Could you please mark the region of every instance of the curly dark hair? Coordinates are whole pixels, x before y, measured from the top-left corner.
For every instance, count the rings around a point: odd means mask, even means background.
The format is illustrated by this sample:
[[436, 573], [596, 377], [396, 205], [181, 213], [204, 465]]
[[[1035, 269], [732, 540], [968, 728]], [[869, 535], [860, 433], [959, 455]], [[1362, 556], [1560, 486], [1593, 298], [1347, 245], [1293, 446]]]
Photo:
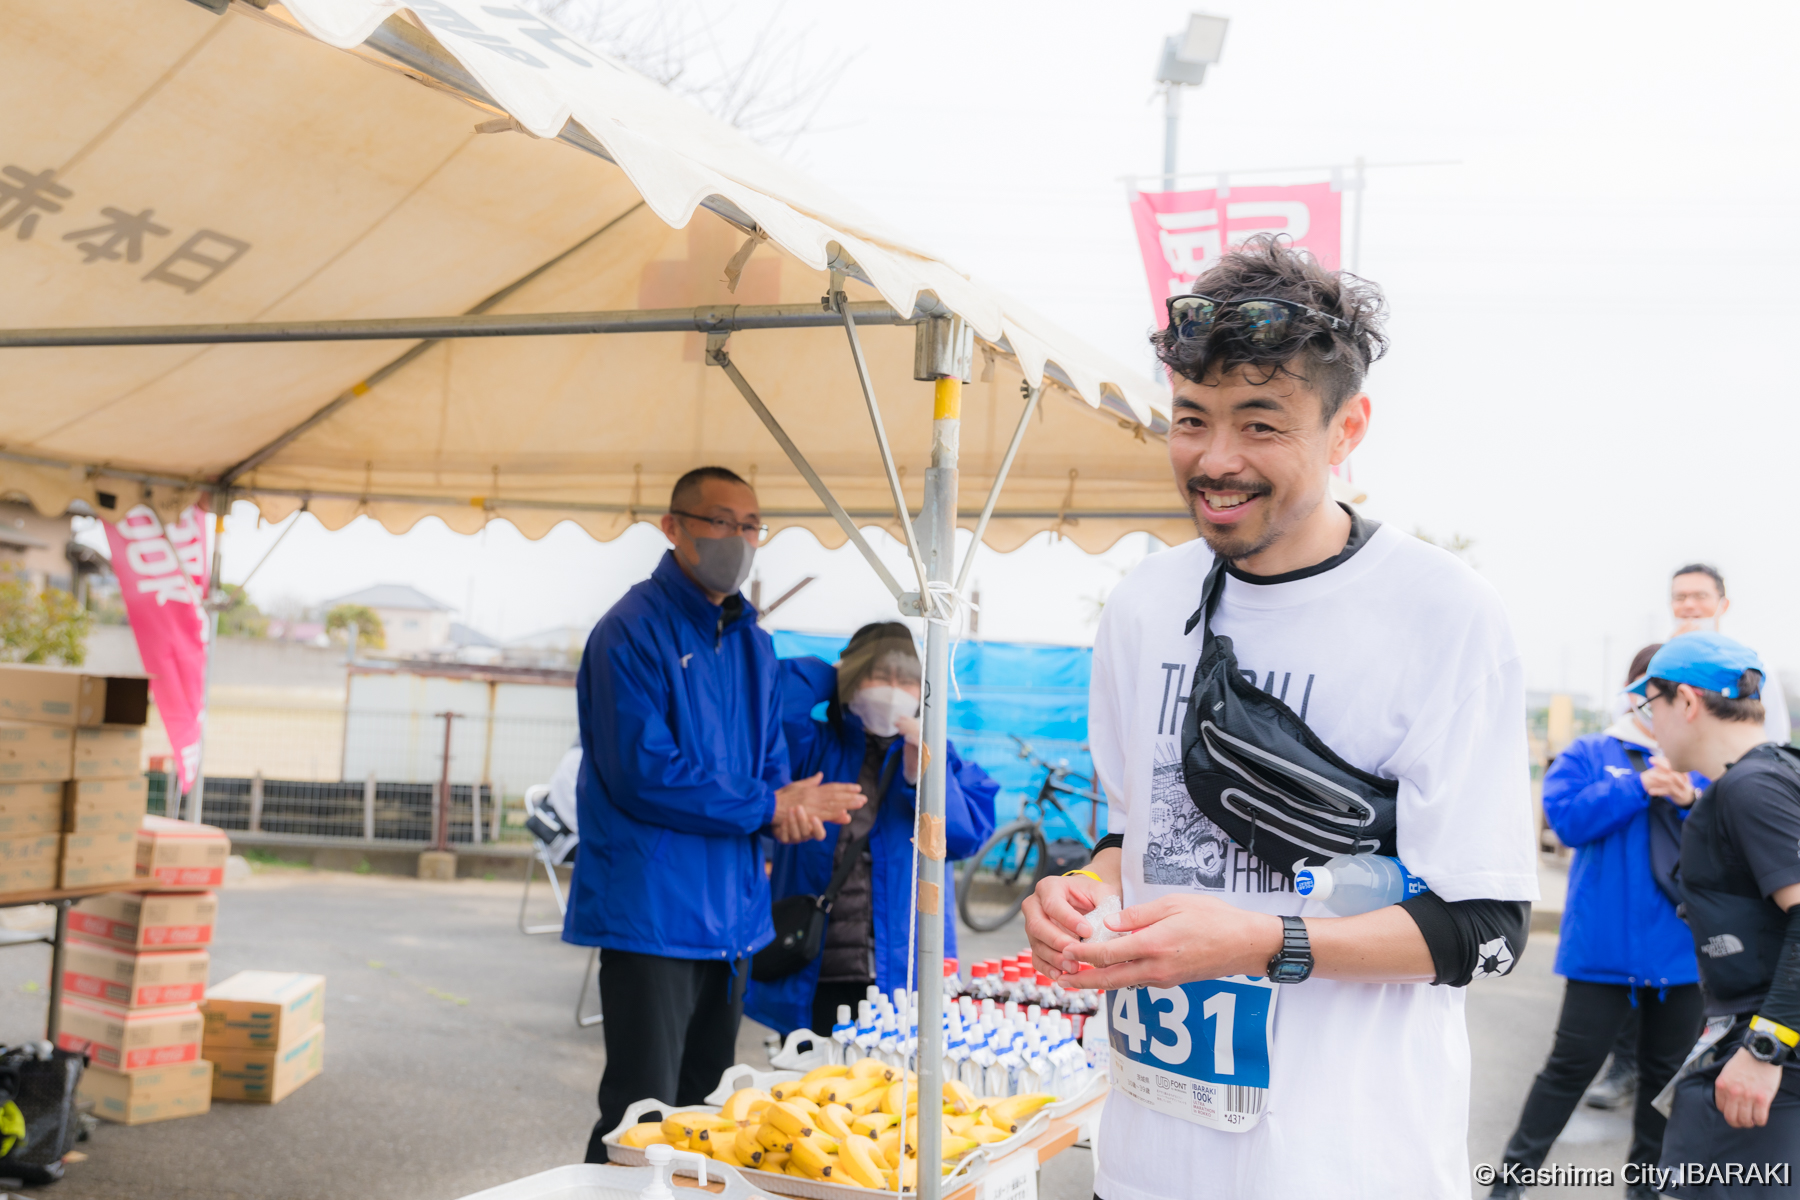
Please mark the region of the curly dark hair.
[[1385, 353], [1389, 344], [1384, 328], [1387, 305], [1378, 285], [1347, 272], [1325, 270], [1311, 253], [1285, 244], [1281, 235], [1263, 234], [1250, 238], [1195, 281], [1191, 292], [1221, 301], [1257, 297], [1290, 300], [1346, 321], [1348, 329], [1333, 330], [1314, 317], [1295, 322], [1285, 340], [1270, 345], [1249, 341], [1250, 325], [1228, 307], [1204, 339], [1181, 340], [1172, 329], [1161, 329], [1150, 338], [1160, 361], [1171, 371], [1197, 383], [1210, 375], [1248, 367], [1263, 372], [1258, 384], [1284, 374], [1303, 382], [1321, 394], [1324, 421], [1329, 422], [1348, 399], [1358, 393], [1369, 365]]

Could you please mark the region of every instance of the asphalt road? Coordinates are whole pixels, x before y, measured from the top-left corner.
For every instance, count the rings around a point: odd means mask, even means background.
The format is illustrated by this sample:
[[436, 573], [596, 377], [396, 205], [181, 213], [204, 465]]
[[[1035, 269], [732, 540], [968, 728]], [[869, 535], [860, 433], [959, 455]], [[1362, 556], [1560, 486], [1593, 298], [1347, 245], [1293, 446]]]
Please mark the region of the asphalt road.
[[[601, 1028], [577, 1029], [572, 1012], [588, 953], [550, 936], [524, 937], [515, 928], [519, 885], [471, 880], [441, 883], [273, 867], [223, 891], [212, 979], [248, 968], [317, 972], [327, 976], [325, 1073], [274, 1107], [220, 1103], [206, 1116], [129, 1128], [103, 1123], [61, 1184], [21, 1194], [71, 1200], [450, 1200], [579, 1159], [595, 1114], [595, 1088], [604, 1060]], [[1496, 1161], [1527, 1087], [1547, 1051], [1562, 985], [1548, 970], [1554, 939], [1538, 936], [1511, 977], [1471, 989], [1468, 1002], [1475, 1078], [1470, 1139], [1472, 1161]], [[29, 945], [0, 951], [0, 1041], [41, 1036], [49, 950]], [[1579, 1114], [1551, 1159], [1589, 1166], [1619, 1165], [1629, 1136], [1624, 1117]], [[1080, 1200], [1091, 1195], [1091, 1161], [1078, 1149], [1058, 1157], [1043, 1172], [1044, 1200]], [[964, 935], [965, 957], [1012, 953], [1024, 940], [1017, 923], [992, 936]], [[763, 1029], [746, 1022], [739, 1039], [741, 1061], [763, 1066]], [[1598, 1189], [1538, 1189], [1537, 1200], [1610, 1194]]]

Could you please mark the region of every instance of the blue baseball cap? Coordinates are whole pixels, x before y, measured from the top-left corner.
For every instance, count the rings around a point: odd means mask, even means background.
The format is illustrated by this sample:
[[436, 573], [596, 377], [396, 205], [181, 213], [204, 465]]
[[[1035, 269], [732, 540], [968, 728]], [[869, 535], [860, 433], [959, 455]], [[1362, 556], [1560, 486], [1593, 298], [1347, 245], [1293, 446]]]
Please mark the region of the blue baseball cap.
[[1649, 663], [1645, 676], [1627, 689], [1631, 694], [1646, 695], [1649, 678], [1658, 678], [1689, 685], [1697, 689], [1714, 692], [1731, 699], [1755, 699], [1761, 692], [1745, 697], [1738, 696], [1738, 683], [1745, 670], [1757, 670], [1766, 678], [1767, 673], [1755, 651], [1732, 638], [1713, 632], [1696, 632], [1673, 638], [1660, 648]]

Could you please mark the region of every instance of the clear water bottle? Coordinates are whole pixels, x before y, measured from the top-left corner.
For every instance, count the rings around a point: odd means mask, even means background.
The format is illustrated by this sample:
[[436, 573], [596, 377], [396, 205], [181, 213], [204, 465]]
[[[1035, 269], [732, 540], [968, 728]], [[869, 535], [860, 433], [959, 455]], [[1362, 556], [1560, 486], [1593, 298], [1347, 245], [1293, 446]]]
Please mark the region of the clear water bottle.
[[1425, 883], [1406, 869], [1397, 858], [1365, 854], [1353, 856], [1335, 856], [1322, 866], [1303, 867], [1295, 873], [1295, 890], [1303, 897], [1320, 902], [1336, 916], [1351, 916], [1393, 905], [1429, 889]]

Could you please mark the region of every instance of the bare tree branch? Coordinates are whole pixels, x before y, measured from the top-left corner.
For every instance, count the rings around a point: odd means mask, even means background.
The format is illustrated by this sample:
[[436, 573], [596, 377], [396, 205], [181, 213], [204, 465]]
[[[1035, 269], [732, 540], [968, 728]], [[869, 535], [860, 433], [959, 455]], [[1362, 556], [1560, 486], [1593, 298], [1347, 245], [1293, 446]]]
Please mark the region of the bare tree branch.
[[[817, 118], [860, 51], [848, 54], [813, 48], [814, 27], [787, 27], [781, 22], [785, 4], [764, 15], [750, 15], [740, 6], [719, 9], [700, 3], [673, 5], [646, 0], [522, 0], [526, 4], [591, 46], [682, 96], [771, 149], [787, 154], [801, 136], [818, 128]], [[746, 22], [755, 22], [754, 32], [746, 34]]]

